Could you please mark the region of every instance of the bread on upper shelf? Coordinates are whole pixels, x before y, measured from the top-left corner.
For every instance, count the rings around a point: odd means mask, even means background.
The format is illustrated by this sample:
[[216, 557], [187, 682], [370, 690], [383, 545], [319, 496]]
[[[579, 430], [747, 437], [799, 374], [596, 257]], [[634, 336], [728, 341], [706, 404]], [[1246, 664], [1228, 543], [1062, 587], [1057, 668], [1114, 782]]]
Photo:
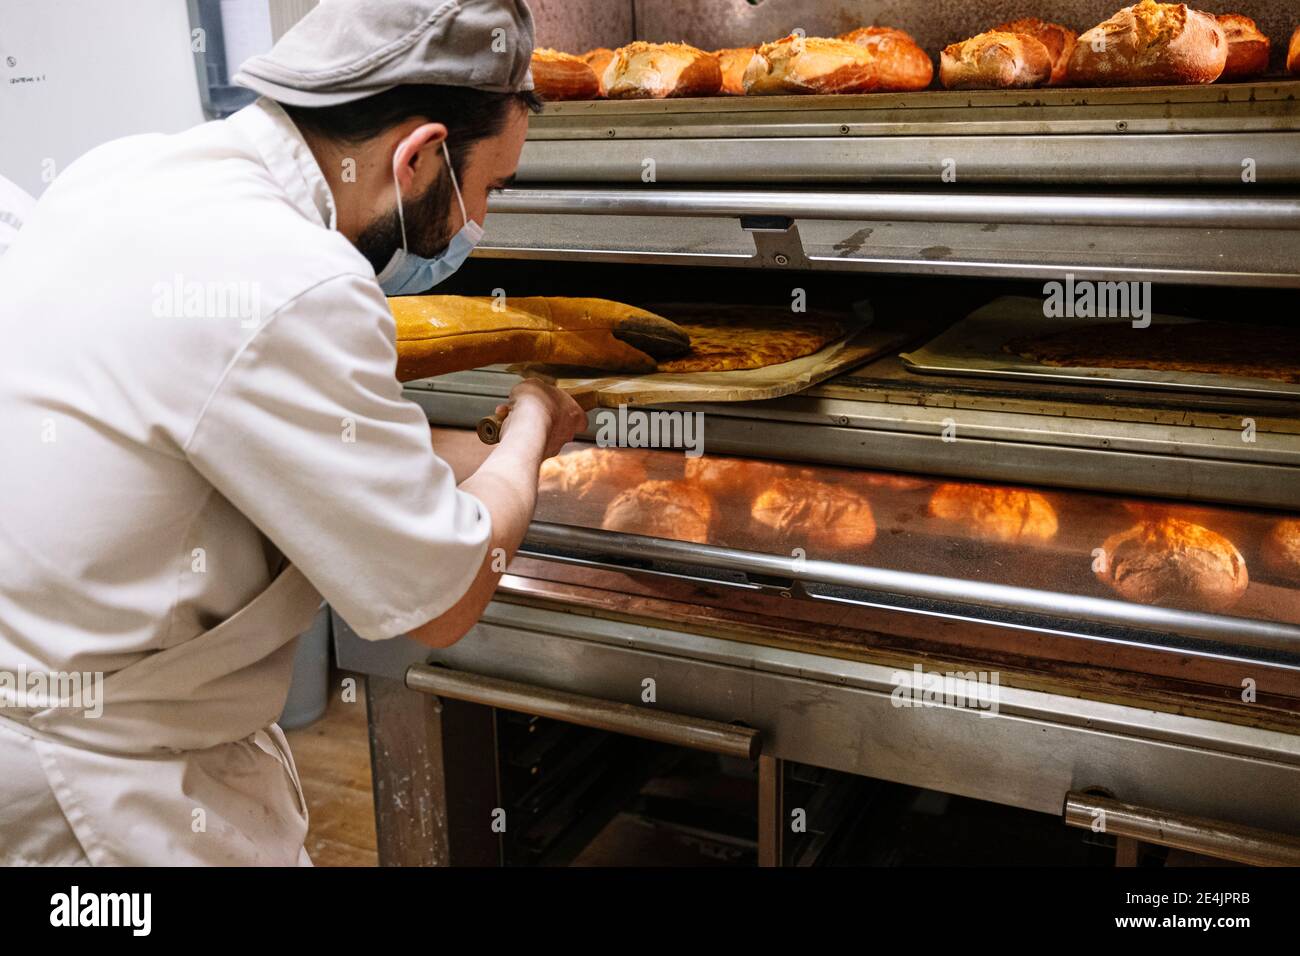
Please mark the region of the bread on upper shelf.
[[1289, 44], [1287, 60], [1287, 68], [1289, 72], [1300, 75], [1300, 27], [1299, 25], [1293, 33]]
[[678, 43], [651, 43], [637, 41], [617, 50], [606, 69], [603, 79], [606, 97], [613, 99], [632, 98], [703, 97], [719, 95], [722, 84], [722, 72], [717, 57], [689, 45]]
[[877, 88], [881, 91], [913, 91], [926, 89], [932, 82], [934, 73], [933, 62], [912, 36], [904, 31], [888, 27], [868, 26], [841, 35], [838, 39], [858, 45], [873, 55], [877, 74]]
[[992, 30], [1027, 35], [1036, 39], [1046, 47], [1052, 59], [1052, 69], [1049, 85], [1058, 85], [1066, 80], [1070, 58], [1078, 41], [1078, 35], [1074, 30], [1059, 24], [1035, 18], [1021, 18], [998, 25]]
[[745, 95], [744, 80], [745, 72], [756, 51], [756, 47], [740, 47], [716, 50], [713, 55], [717, 57], [722, 75], [722, 85], [721, 92], [727, 95]]
[[990, 89], [1036, 87], [1046, 84], [1053, 76], [1053, 61], [1049, 49], [1043, 42], [1028, 34], [999, 31], [990, 31], [948, 46], [941, 52], [940, 75], [942, 85], [948, 89]]
[[1183, 4], [1172, 4], [1143, 0], [1136, 5], [1122, 9], [1110, 18], [1080, 36], [1069, 65], [1069, 82], [1078, 85], [1106, 86], [1125, 85], [1196, 84], [1215, 82], [1224, 71], [1230, 46], [1225, 32], [1213, 15], [1196, 11]]
[[586, 100], [599, 98], [600, 93], [599, 82], [593, 69], [579, 57], [551, 49], [543, 48], [534, 51], [531, 62], [535, 92], [545, 100]]
[[1228, 42], [1228, 54], [1221, 80], [1243, 79], [1268, 72], [1271, 47], [1270, 39], [1260, 31], [1254, 19], [1238, 14], [1222, 14], [1216, 16], [1216, 20], [1223, 29]]
[[791, 35], [759, 47], [746, 70], [744, 82], [746, 92], [753, 95], [788, 94], [828, 94], [869, 92], [879, 88], [879, 75], [876, 58], [871, 52], [856, 44], [844, 40]]
[[598, 79], [601, 97], [605, 96], [604, 75], [608, 65], [614, 56], [614, 50], [603, 47], [599, 47], [582, 54], [580, 58], [592, 69]]

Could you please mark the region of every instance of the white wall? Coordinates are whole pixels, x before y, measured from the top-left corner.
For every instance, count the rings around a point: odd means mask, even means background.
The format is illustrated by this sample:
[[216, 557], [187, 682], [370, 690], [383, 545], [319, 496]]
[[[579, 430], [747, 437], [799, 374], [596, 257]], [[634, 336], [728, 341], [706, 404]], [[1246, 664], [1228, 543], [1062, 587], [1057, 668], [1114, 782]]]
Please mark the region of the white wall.
[[36, 197], [48, 185], [50, 168], [56, 173], [87, 150], [110, 139], [141, 132], [175, 132], [203, 121], [185, 0], [0, 0], [0, 172]]

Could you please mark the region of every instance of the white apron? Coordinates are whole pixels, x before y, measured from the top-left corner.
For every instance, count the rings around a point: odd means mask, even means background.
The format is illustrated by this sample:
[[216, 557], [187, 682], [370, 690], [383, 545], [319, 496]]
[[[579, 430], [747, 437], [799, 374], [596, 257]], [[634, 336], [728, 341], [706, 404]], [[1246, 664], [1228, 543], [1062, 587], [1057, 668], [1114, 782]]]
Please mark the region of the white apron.
[[[38, 711], [0, 710], [0, 730], [16, 731], [28, 738], [54, 799], [0, 828], [0, 858], [15, 862], [78, 862], [72, 849], [50, 835], [64, 825], [92, 865], [310, 865], [303, 846], [307, 828], [307, 811], [297, 772], [282, 731], [274, 722], [283, 706], [291, 678], [296, 636], [308, 627], [321, 602], [316, 589], [290, 564], [253, 601], [219, 625], [193, 639], [152, 654], [104, 678], [102, 715], [92, 719], [79, 710], [54, 708]], [[65, 822], [49, 819], [57, 810]]]

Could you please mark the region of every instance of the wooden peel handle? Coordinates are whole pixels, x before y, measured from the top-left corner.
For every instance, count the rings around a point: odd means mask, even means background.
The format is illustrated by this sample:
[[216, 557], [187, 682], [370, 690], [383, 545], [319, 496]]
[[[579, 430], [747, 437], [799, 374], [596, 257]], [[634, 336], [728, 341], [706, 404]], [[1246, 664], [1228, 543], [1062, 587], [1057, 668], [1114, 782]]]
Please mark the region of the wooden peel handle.
[[[488, 445], [497, 445], [500, 440], [505, 418], [509, 411], [508, 407], [502, 415], [493, 414], [485, 417], [478, 422], [476, 430], [481, 442]], [[590, 411], [597, 406], [597, 390], [589, 389], [565, 389], [585, 413]]]

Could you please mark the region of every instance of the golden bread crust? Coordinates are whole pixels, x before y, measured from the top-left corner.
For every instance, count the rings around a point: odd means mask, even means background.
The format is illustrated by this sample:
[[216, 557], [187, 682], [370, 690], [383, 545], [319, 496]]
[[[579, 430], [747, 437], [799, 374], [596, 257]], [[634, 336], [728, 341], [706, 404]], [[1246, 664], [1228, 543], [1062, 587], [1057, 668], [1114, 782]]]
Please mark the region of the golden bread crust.
[[936, 489], [929, 503], [929, 513], [934, 517], [961, 525], [966, 532], [981, 540], [1004, 542], [1046, 542], [1054, 538], [1059, 527], [1055, 509], [1047, 499], [1039, 493], [1017, 488], [955, 483], [946, 483]]
[[598, 98], [600, 94], [599, 83], [594, 70], [579, 57], [551, 49], [534, 50], [531, 63], [535, 92], [545, 100], [586, 100]]
[[646, 480], [646, 469], [639, 457], [613, 448], [589, 447], [556, 456], [543, 462], [539, 473], [539, 491], [544, 494], [554, 494], [570, 501], [581, 502], [611, 498], [626, 489], [640, 484]]
[[1107, 539], [1102, 546], [1105, 556], [1102, 565], [1096, 572], [1098, 578], [1128, 600], [1140, 603], [1205, 611], [1225, 611], [1239, 601], [1250, 583], [1244, 559], [1233, 543], [1218, 533], [1184, 520], [1170, 517], [1144, 521]]
[[713, 55], [717, 57], [722, 75], [721, 93], [736, 96], [745, 94], [744, 81], [745, 72], [756, 51], [756, 47], [742, 47], [717, 50]]
[[1042, 42], [1028, 34], [991, 31], [949, 46], [941, 52], [940, 76], [943, 86], [948, 89], [990, 89], [1039, 87], [1051, 80], [1053, 67], [1051, 53]]
[[1143, 0], [1139, 4], [1119, 10], [1114, 16], [1081, 35], [1070, 61], [1068, 79], [1072, 84], [1098, 86], [1212, 83], [1221, 76], [1227, 63], [1229, 45], [1225, 32], [1214, 16], [1190, 9], [1184, 4], [1169, 4]]
[[713, 500], [706, 492], [683, 481], [646, 481], [619, 494], [608, 506], [602, 524], [604, 530], [706, 544], [715, 513]]
[[612, 99], [637, 98], [701, 97], [718, 95], [722, 85], [722, 73], [717, 57], [689, 45], [677, 43], [651, 43], [637, 41], [617, 50], [605, 71], [603, 82], [607, 97]]
[[822, 549], [839, 550], [858, 549], [868, 547], [876, 538], [876, 525], [870, 504], [865, 497], [849, 489], [815, 480], [796, 478], [782, 478], [773, 482], [756, 497], [751, 510], [751, 517], [758, 523], [772, 529], [789, 548], [802, 547], [814, 553]]
[[888, 27], [868, 26], [841, 35], [838, 39], [858, 45], [872, 54], [876, 61], [878, 89], [882, 91], [917, 91], [929, 88], [935, 72], [933, 62], [912, 36], [904, 31]]
[[1239, 14], [1223, 14], [1216, 17], [1219, 24], [1224, 30], [1228, 43], [1228, 52], [1225, 68], [1219, 80], [1243, 79], [1268, 72], [1271, 47], [1270, 39], [1260, 31], [1253, 19]]
[[1066, 81], [1070, 58], [1078, 41], [1078, 34], [1073, 30], [1062, 25], [1037, 18], [1022, 18], [1001, 24], [992, 29], [999, 31], [1027, 35], [1036, 39], [1046, 47], [1052, 60], [1052, 71], [1049, 85], [1058, 85]]
[[1291, 581], [1300, 582], [1300, 519], [1285, 519], [1278, 522], [1271, 528], [1262, 545], [1261, 552], [1264, 564], [1270, 571]]
[[860, 45], [837, 39], [791, 35], [759, 47], [746, 70], [744, 84], [747, 94], [755, 95], [863, 93], [878, 90], [880, 81], [876, 58]]

